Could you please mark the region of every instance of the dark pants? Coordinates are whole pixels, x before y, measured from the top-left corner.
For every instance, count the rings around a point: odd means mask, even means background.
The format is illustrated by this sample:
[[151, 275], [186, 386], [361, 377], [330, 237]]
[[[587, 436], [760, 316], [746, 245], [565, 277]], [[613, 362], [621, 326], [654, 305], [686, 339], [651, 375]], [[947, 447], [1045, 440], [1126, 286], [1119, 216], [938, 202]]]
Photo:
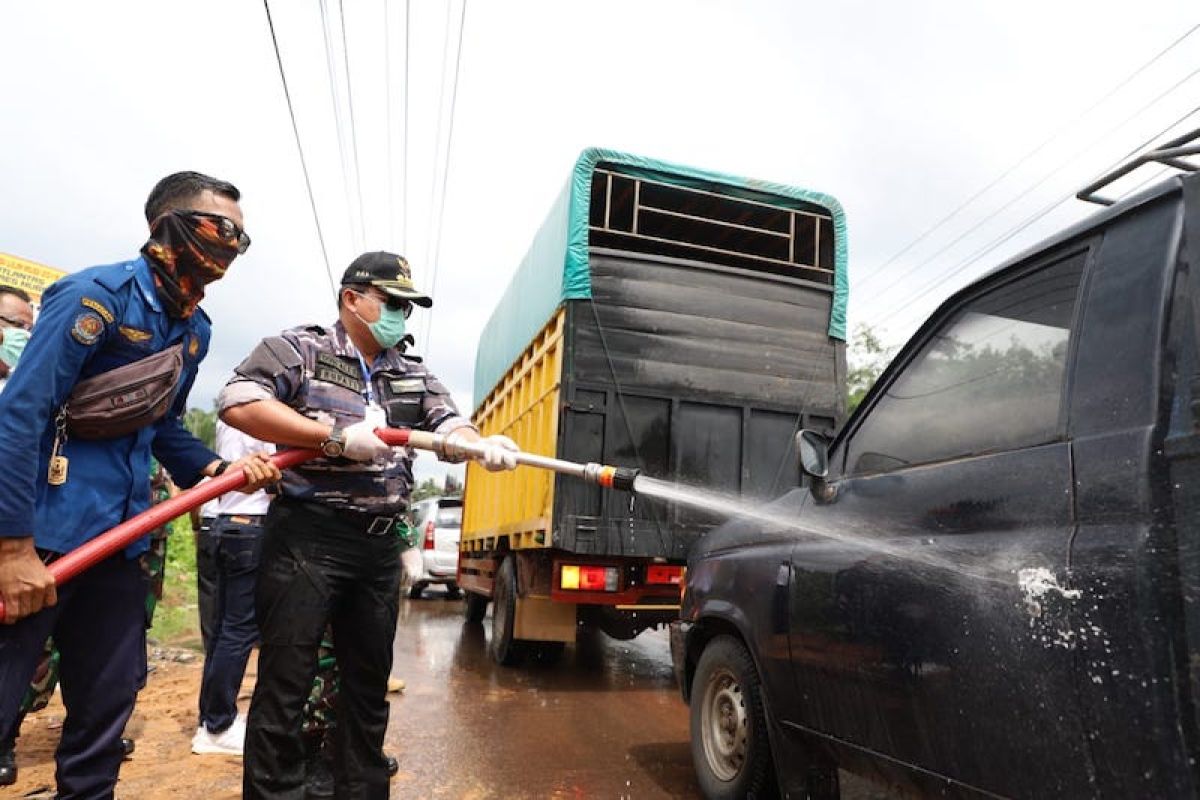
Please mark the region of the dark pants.
[[319, 645], [327, 623], [332, 627], [340, 673], [339, 722], [334, 737], [333, 768], [338, 797], [371, 800], [389, 796], [389, 778], [382, 750], [389, 710], [385, 690], [392, 663], [392, 646], [397, 622], [400, 569], [398, 541], [389, 528], [382, 536], [366, 533], [369, 520], [353, 514], [326, 512], [319, 507], [283, 500], [273, 504], [265, 524], [256, 597], [261, 642], [257, 681], [249, 715], [244, 760], [244, 797], [250, 800], [261, 798], [304, 798], [306, 750], [302, 733], [303, 711], [317, 668]]
[[212, 734], [224, 731], [233, 723], [237, 713], [236, 699], [250, 653], [258, 638], [254, 601], [255, 585], [262, 531], [261, 517], [220, 515], [215, 522], [212, 535], [216, 542], [215, 557], [217, 567], [215, 599], [215, 621], [206, 655], [199, 698], [200, 721]]
[[58, 798], [112, 798], [123, 754], [120, 738], [134, 707], [138, 682], [145, 664], [145, 622], [146, 581], [139, 562], [117, 554], [58, 587], [58, 603], [10, 626], [0, 625], [0, 732], [11, 737], [21, 701], [50, 635], [61, 653], [60, 683], [67, 714], [56, 755]]
[[217, 543], [212, 531], [216, 517], [201, 517], [199, 530], [195, 532], [197, 573], [198, 613], [204, 650], [207, 656], [211, 651], [212, 633], [215, 626], [217, 560], [216, 553]]

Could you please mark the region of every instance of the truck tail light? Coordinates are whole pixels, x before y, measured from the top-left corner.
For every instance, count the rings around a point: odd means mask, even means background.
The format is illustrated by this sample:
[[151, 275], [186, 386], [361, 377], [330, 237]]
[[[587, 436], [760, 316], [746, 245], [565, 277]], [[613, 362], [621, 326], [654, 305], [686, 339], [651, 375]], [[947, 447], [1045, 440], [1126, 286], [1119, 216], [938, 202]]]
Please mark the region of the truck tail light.
[[427, 550], [431, 550], [435, 548], [435, 540], [434, 536], [435, 532], [435, 524], [433, 520], [430, 520], [425, 527], [423, 545], [423, 549]]
[[614, 567], [575, 565], [562, 565], [560, 572], [560, 588], [564, 590], [616, 592], [619, 587], [619, 569]]
[[682, 583], [684, 571], [684, 567], [679, 566], [655, 565], [651, 565], [647, 568], [646, 581], [647, 584], [669, 585], [678, 585]]

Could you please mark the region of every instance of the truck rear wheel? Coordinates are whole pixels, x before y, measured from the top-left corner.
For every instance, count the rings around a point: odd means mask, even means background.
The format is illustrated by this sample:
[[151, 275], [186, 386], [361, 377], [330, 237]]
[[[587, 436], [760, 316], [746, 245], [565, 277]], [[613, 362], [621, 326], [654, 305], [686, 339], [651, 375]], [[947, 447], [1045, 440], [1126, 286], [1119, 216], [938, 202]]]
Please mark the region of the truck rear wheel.
[[516, 560], [514, 556], [508, 555], [503, 560], [496, 573], [493, 589], [493, 609], [491, 635], [488, 645], [489, 652], [495, 662], [502, 665], [509, 666], [519, 663], [523, 654], [523, 647], [513, 637], [517, 596]]
[[481, 623], [485, 616], [489, 599], [484, 596], [468, 590], [465, 595], [464, 613], [465, 621], [469, 623]]
[[753, 660], [742, 644], [733, 637], [723, 635], [715, 638], [705, 647], [696, 669], [691, 695], [690, 712], [691, 749], [696, 774], [704, 797], [710, 800], [741, 798], [767, 798], [777, 796], [777, 786], [759, 678]]

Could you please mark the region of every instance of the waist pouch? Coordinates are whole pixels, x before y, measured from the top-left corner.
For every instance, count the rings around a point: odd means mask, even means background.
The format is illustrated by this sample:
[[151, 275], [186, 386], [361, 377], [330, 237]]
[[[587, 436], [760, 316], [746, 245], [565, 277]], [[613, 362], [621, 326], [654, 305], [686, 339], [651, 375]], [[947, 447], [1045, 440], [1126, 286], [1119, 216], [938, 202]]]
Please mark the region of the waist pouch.
[[122, 437], [156, 422], [166, 414], [174, 398], [183, 367], [182, 342], [147, 357], [86, 379], [77, 383], [64, 405], [68, 434], [83, 439], [105, 439]]

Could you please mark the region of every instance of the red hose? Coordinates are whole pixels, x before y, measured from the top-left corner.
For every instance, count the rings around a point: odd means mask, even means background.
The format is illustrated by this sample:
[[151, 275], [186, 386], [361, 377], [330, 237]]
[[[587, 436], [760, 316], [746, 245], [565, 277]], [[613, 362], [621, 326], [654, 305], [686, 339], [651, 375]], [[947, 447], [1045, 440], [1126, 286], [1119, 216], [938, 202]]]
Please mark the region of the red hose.
[[[47, 569], [58, 584], [62, 584], [135, 542], [149, 532], [221, 495], [239, 488], [246, 483], [244, 472], [240, 469], [202, 483], [125, 521], [92, 539], [48, 565]], [[272, 456], [271, 460], [281, 471], [322, 455], [318, 450], [290, 449]], [[375, 433], [387, 444], [397, 446], [407, 445], [410, 429], [390, 429], [378, 428]], [[0, 597], [0, 621], [5, 617], [4, 600]]]

